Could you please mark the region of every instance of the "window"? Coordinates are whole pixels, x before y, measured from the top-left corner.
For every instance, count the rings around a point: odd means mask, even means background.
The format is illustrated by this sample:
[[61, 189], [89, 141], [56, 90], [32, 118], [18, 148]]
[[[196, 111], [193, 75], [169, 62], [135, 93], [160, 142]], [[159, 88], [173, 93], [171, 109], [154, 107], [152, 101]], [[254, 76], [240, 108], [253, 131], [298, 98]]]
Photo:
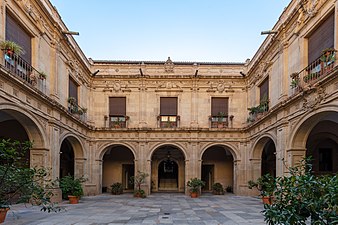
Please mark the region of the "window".
[[160, 127], [163, 128], [170, 128], [177, 127], [178, 118], [180, 118], [177, 115], [177, 97], [161, 97], [160, 100]]
[[269, 109], [269, 78], [267, 77], [261, 84], [259, 87], [260, 89], [260, 97], [259, 112], [267, 112]]
[[117, 128], [125, 128], [126, 126], [126, 121], [128, 117], [126, 115], [126, 98], [124, 97], [110, 97], [109, 100], [109, 121], [110, 127]]
[[267, 77], [262, 83], [259, 88], [260, 88], [260, 103], [265, 102], [269, 100], [269, 80]]
[[212, 97], [211, 100], [211, 128], [222, 128], [227, 127], [228, 123], [228, 98], [224, 97]]
[[11, 41], [15, 42], [23, 48], [25, 52], [26, 53], [20, 56], [28, 63], [31, 64], [31, 37], [26, 31], [12, 16], [7, 13], [6, 16], [6, 34], [5, 39]]
[[334, 13], [332, 13], [328, 18], [324, 20], [322, 24], [313, 32], [311, 34], [308, 38], [308, 62], [309, 64], [313, 62], [318, 58], [321, 56], [323, 50], [329, 48], [333, 48], [334, 46]]
[[76, 103], [78, 103], [78, 86], [76, 82], [69, 76], [69, 97], [70, 97], [74, 98]]

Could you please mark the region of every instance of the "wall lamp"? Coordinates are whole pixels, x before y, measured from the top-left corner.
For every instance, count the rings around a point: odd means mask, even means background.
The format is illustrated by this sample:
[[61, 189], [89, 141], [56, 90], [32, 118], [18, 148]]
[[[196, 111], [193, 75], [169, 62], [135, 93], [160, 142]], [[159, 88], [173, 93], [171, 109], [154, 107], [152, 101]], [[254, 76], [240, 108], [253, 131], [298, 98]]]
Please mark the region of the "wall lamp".
[[245, 74], [244, 74], [241, 70], [240, 74], [244, 77], [247, 75]]
[[79, 35], [79, 32], [71, 31], [63, 30], [62, 32], [63, 34], [74, 35]]
[[142, 69], [143, 68], [139, 68], [140, 73], [143, 78], [144, 75]]
[[98, 70], [93, 73], [92, 74], [93, 77], [97, 75], [100, 71], [101, 70]]
[[261, 35], [264, 35], [275, 34], [279, 32], [275, 30], [266, 30], [268, 31], [263, 31], [262, 30]]

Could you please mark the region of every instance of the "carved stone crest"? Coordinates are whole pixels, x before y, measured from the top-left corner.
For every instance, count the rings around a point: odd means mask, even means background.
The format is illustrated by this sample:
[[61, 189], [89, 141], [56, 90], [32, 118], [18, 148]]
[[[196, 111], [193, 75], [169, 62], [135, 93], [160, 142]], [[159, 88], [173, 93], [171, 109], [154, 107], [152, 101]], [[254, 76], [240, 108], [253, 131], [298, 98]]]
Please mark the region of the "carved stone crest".
[[169, 56], [168, 58], [164, 65], [165, 71], [167, 73], [174, 73], [174, 64], [170, 58]]
[[312, 96], [304, 97], [303, 102], [303, 110], [310, 110], [315, 108], [319, 105], [325, 100], [327, 95], [324, 88], [323, 87], [319, 87], [315, 93], [315, 96]]

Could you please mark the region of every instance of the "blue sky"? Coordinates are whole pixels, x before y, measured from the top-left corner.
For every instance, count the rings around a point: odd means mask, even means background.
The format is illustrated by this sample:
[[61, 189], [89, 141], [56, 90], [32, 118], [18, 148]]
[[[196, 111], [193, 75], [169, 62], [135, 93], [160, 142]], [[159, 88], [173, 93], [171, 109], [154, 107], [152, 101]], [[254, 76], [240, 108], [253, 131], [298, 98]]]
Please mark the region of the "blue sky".
[[252, 58], [266, 36], [260, 36], [261, 31], [271, 29], [277, 21], [284, 8], [289, 4], [290, 0], [243, 0], [239, 1], [221, 0], [97, 0], [93, 1], [83, 0], [50, 0], [56, 7], [69, 30], [80, 32], [80, 36], [74, 36], [76, 40], [88, 58], [112, 60], [150, 60], [165, 61], [169, 55], [173, 61], [208, 62], [243, 62], [248, 58]]

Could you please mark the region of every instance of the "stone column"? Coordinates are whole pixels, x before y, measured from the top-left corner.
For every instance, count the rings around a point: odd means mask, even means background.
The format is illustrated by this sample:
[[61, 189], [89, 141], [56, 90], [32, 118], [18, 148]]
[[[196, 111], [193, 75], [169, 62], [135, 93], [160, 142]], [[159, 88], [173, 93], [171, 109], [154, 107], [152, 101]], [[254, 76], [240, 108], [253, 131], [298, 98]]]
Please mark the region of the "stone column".
[[285, 125], [282, 126], [277, 128], [276, 155], [276, 176], [283, 176], [285, 172], [285, 167], [284, 163], [285, 157], [285, 152], [287, 141], [287, 135], [288, 127]]
[[[306, 148], [295, 148], [291, 149], [287, 149], [287, 166], [290, 167], [291, 167], [295, 166], [300, 163], [300, 162], [306, 155]], [[284, 172], [287, 173], [287, 171]]]

